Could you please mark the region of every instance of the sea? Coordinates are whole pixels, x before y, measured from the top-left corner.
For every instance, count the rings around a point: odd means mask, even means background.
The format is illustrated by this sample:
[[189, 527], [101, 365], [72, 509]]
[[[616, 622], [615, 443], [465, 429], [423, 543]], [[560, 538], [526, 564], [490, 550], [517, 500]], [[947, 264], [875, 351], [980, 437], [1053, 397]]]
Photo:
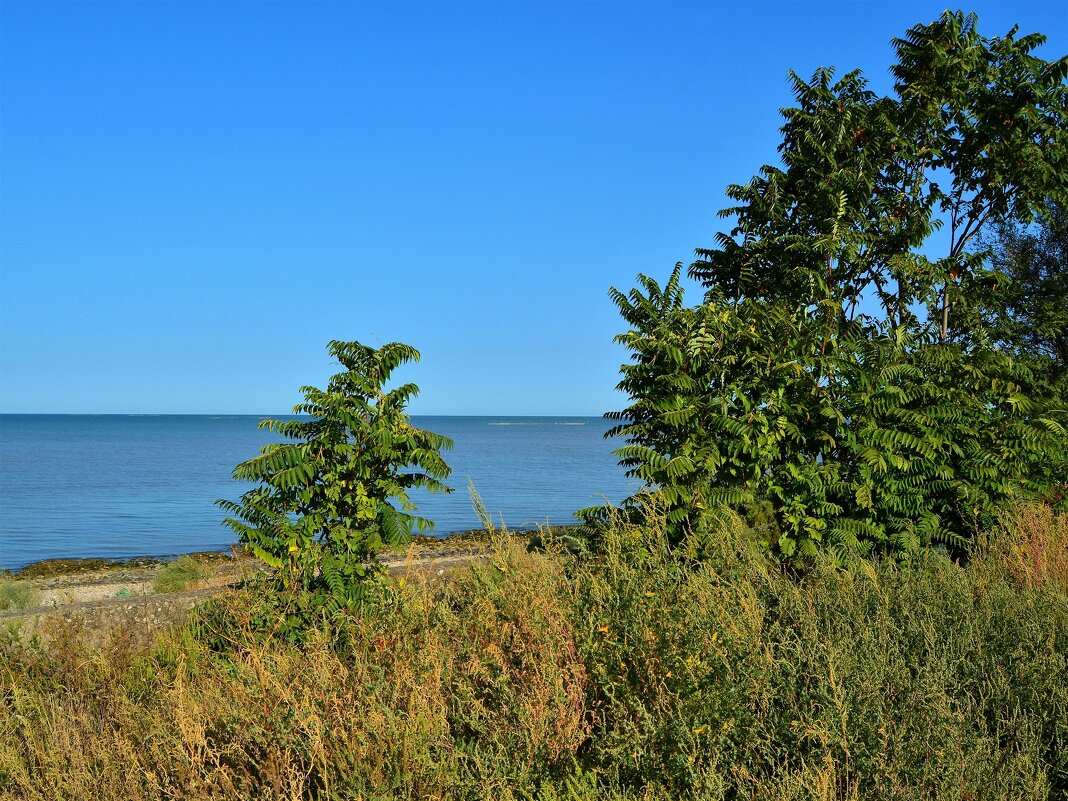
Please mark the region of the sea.
[[[236, 536], [222, 524], [224, 513], [213, 503], [220, 498], [235, 500], [252, 485], [232, 480], [233, 466], [257, 454], [263, 445], [278, 438], [257, 427], [263, 416], [203, 415], [0, 415], [0, 569], [13, 570], [43, 559], [100, 557], [115, 559], [229, 549]], [[454, 448], [444, 454], [453, 471], [447, 483], [455, 490], [450, 495], [412, 494], [420, 514], [436, 522], [435, 536], [481, 527], [470, 498], [469, 485], [474, 486], [494, 522], [514, 529], [573, 523], [575, 510], [604, 502], [617, 503], [640, 488], [640, 483], [625, 476], [611, 451], [625, 443], [604, 439], [611, 422], [592, 417], [481, 417], [413, 416], [413, 424], [454, 439]]]

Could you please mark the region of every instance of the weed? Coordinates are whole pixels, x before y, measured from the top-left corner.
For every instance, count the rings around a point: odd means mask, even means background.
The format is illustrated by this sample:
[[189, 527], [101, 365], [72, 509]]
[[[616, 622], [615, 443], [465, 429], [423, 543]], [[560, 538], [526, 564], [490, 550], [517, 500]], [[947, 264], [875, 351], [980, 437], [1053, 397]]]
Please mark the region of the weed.
[[158, 572], [153, 583], [153, 587], [156, 593], [180, 592], [189, 588], [191, 584], [202, 580], [207, 576], [207, 572], [201, 563], [191, 556], [184, 556], [163, 566]]
[[1049, 505], [1020, 505], [1002, 519], [1002, 523], [995, 535], [987, 539], [986, 550], [993, 550], [998, 560], [1003, 562], [1016, 580], [1022, 585], [1029, 588], [1049, 586], [1068, 594], [1068, 517], [1055, 515]]
[[6, 577], [0, 577], [0, 610], [31, 608], [38, 603], [40, 593], [31, 585], [24, 582]]

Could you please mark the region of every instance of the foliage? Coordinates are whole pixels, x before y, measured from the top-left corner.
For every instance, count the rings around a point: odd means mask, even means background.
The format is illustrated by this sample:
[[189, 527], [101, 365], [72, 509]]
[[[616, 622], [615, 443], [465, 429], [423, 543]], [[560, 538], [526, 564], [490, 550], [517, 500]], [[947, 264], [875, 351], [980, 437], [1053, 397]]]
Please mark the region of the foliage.
[[502, 539], [487, 560], [444, 581], [416, 574], [391, 586], [382, 604], [335, 616], [328, 630], [313, 628], [302, 648], [256, 635], [248, 597], [234, 594], [225, 650], [208, 650], [186, 629], [172, 630], [148, 651], [131, 646], [123, 629], [94, 651], [67, 628], [50, 638], [50, 648], [0, 646], [0, 799], [316, 798], [419, 799], [800, 799], [1053, 799], [1068, 793], [1068, 608], [1063, 562], [1049, 559], [1064, 547], [1065, 521], [1037, 506], [1004, 519], [997, 536], [965, 566], [930, 552], [903, 566], [889, 559], [831, 561], [820, 554], [799, 583], [726, 524], [715, 532], [716, 555], [695, 565], [666, 539], [663, 509], [650, 508], [642, 526], [619, 521], [607, 525], [598, 556], [536, 555]]
[[0, 610], [32, 608], [38, 602], [39, 593], [33, 586], [22, 581], [14, 580], [4, 576], [0, 576]]
[[1048, 373], [1051, 380], [1058, 381], [1068, 375], [1068, 268], [1068, 205], [1049, 201], [1040, 217], [1031, 226], [1005, 220], [984, 234], [983, 243], [990, 252], [989, 263], [963, 280], [954, 333], [958, 337], [991, 342], [1021, 358], [1031, 359]]
[[[642, 525], [612, 523], [605, 533], [601, 560], [577, 572], [575, 595], [579, 642], [596, 694], [590, 702], [598, 717], [583, 764], [616, 786], [667, 785], [678, 797], [937, 798], [1059, 797], [1068, 787], [1068, 719], [1059, 711], [1068, 708], [1068, 661], [1063, 584], [1017, 577], [1021, 544], [1031, 552], [1050, 552], [1064, 541], [1056, 519], [1038, 511], [1006, 520], [996, 551], [982, 552], [964, 568], [931, 551], [902, 566], [889, 559], [833, 561], [818, 554], [803, 582], [794, 581], [745, 542], [742, 528], [718, 530], [718, 555], [694, 566], [662, 535], [664, 518], [652, 513]], [[1049, 562], [1035, 560], [1028, 566], [1039, 576], [1053, 578]], [[1027, 642], [1025, 653], [1013, 653], [1013, 642]], [[1037, 603], [1050, 618], [1032, 616]], [[1021, 531], [1020, 521], [1037, 524]]]
[[439, 452], [453, 444], [448, 438], [413, 427], [404, 408], [419, 389], [411, 382], [386, 391], [392, 372], [402, 364], [420, 359], [417, 350], [397, 342], [374, 349], [356, 342], [331, 341], [327, 350], [345, 369], [332, 377], [325, 391], [311, 386], [301, 388], [306, 401], [294, 407], [294, 413], [311, 419], [263, 420], [259, 426], [291, 441], [266, 444], [259, 455], [235, 467], [234, 479], [257, 483], [236, 502], [221, 500], [218, 504], [232, 515], [226, 521], [253, 553], [276, 570], [280, 585], [295, 592], [279, 603], [302, 618], [356, 604], [363, 598], [366, 580], [382, 572], [371, 560], [381, 545], [399, 546], [409, 539], [413, 529], [430, 530], [434, 523], [417, 515], [409, 492], [417, 487], [440, 493], [450, 491], [442, 482], [451, 471]]
[[[935, 540], [960, 549], [1011, 499], [1049, 493], [1068, 473], [1066, 410], [1033, 362], [989, 340], [963, 336], [949, 309], [984, 263], [977, 235], [989, 222], [1027, 222], [1068, 191], [1068, 59], [1048, 63], [1032, 55], [1042, 36], [980, 38], [974, 16], [948, 13], [896, 40], [895, 95], [876, 97], [858, 71], [835, 80], [833, 69], [821, 69], [807, 82], [791, 74], [798, 107], [784, 110], [780, 166], [765, 165], [752, 181], [726, 190], [736, 205], [721, 214], [736, 221], [688, 270], [706, 289], [701, 306], [685, 307], [680, 264], [664, 286], [642, 275], [637, 290], [611, 293], [630, 330], [616, 338], [632, 351], [618, 387], [632, 398], [611, 433], [629, 442], [617, 451], [631, 475], [644, 479], [668, 503], [668, 525], [676, 542], [700, 531], [714, 507], [726, 504], [763, 521], [767, 541], [787, 558], [809, 557], [826, 544], [839, 551], [912, 553]], [[945, 223], [949, 229], [949, 252], [939, 259], [929, 257], [931, 235]]]
[[161, 567], [153, 582], [153, 590], [158, 593], [178, 592], [186, 590], [190, 585], [205, 578], [207, 573], [203, 566], [196, 558], [186, 555]]

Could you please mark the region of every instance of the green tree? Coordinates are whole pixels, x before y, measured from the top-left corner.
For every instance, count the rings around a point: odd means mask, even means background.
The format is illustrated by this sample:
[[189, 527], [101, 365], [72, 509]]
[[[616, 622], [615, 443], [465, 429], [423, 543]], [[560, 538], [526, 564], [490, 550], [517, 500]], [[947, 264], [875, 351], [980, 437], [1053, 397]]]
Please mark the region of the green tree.
[[983, 244], [990, 255], [983, 269], [969, 276], [960, 293], [968, 303], [958, 304], [957, 323], [952, 333], [959, 339], [991, 343], [1021, 358], [1033, 358], [1046, 365], [1052, 379], [1058, 379], [1068, 373], [1068, 206], [1049, 200], [1042, 215], [1031, 226], [1015, 221], [1004, 221], [984, 232]]
[[[750, 182], [726, 190], [735, 205], [721, 213], [736, 223], [712, 248], [699, 250], [689, 275], [704, 285], [704, 303], [693, 309], [683, 304], [679, 266], [664, 288], [642, 275], [640, 289], [612, 294], [631, 330], [618, 338], [633, 352], [619, 385], [633, 400], [612, 433], [630, 442], [618, 451], [625, 466], [660, 492], [677, 540], [699, 530], [710, 509], [725, 504], [773, 521], [768, 542], [786, 557], [805, 556], [820, 546], [905, 553], [938, 539], [956, 549], [1010, 497], [1043, 493], [1066, 468], [1064, 413], [1035, 380], [1034, 365], [1002, 349], [961, 337], [951, 310], [985, 261], [978, 234], [989, 223], [1027, 223], [1068, 190], [1068, 59], [1047, 62], [1032, 55], [1042, 36], [982, 38], [974, 16], [948, 12], [931, 25], [918, 25], [896, 41], [895, 94], [876, 97], [858, 71], [836, 80], [833, 69], [819, 69], [809, 82], [792, 75], [797, 106], [784, 111], [779, 165], [765, 165]], [[948, 253], [932, 257], [930, 235], [947, 225]]]
[[315, 598], [314, 609], [328, 611], [360, 602], [366, 581], [382, 571], [373, 558], [382, 544], [396, 546], [408, 541], [413, 529], [430, 530], [434, 523], [417, 515], [409, 492], [417, 487], [440, 493], [451, 491], [442, 483], [451, 471], [439, 452], [452, 446], [450, 439], [412, 426], [404, 408], [419, 389], [411, 382], [386, 391], [392, 373], [400, 365], [420, 359], [415, 348], [394, 342], [375, 349], [356, 342], [331, 341], [327, 350], [345, 369], [332, 377], [326, 389], [301, 387], [305, 400], [293, 411], [310, 419], [264, 420], [259, 425], [289, 441], [266, 444], [259, 455], [234, 468], [234, 479], [257, 483], [236, 502], [221, 499], [218, 504], [232, 515], [224, 521], [255, 554], [274, 569], [281, 586]]

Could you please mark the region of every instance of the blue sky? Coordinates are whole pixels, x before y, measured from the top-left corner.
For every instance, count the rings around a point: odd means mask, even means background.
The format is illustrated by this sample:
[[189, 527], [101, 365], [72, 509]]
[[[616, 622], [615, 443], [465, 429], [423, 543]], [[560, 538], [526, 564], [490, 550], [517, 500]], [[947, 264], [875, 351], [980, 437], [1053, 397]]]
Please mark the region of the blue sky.
[[[324, 348], [329, 339], [408, 342], [423, 351], [423, 362], [400, 375], [423, 388], [411, 411], [420, 414], [597, 414], [624, 405], [613, 389], [624, 352], [610, 341], [622, 326], [606, 290], [631, 287], [638, 271], [661, 277], [698, 247], [712, 245], [726, 183], [745, 181], [776, 153], [779, 107], [790, 104], [787, 69], [806, 75], [821, 65], [863, 69], [877, 91], [889, 89], [890, 38], [939, 15], [941, 3], [203, 3], [4, 3], [0, 17], [0, 412], [282, 413], [299, 400], [298, 386], [324, 383], [333, 370]], [[1068, 18], [1060, 3], [974, 4], [984, 35], [1003, 35], [1013, 23], [1047, 34], [1046, 59], [1068, 53]]]

